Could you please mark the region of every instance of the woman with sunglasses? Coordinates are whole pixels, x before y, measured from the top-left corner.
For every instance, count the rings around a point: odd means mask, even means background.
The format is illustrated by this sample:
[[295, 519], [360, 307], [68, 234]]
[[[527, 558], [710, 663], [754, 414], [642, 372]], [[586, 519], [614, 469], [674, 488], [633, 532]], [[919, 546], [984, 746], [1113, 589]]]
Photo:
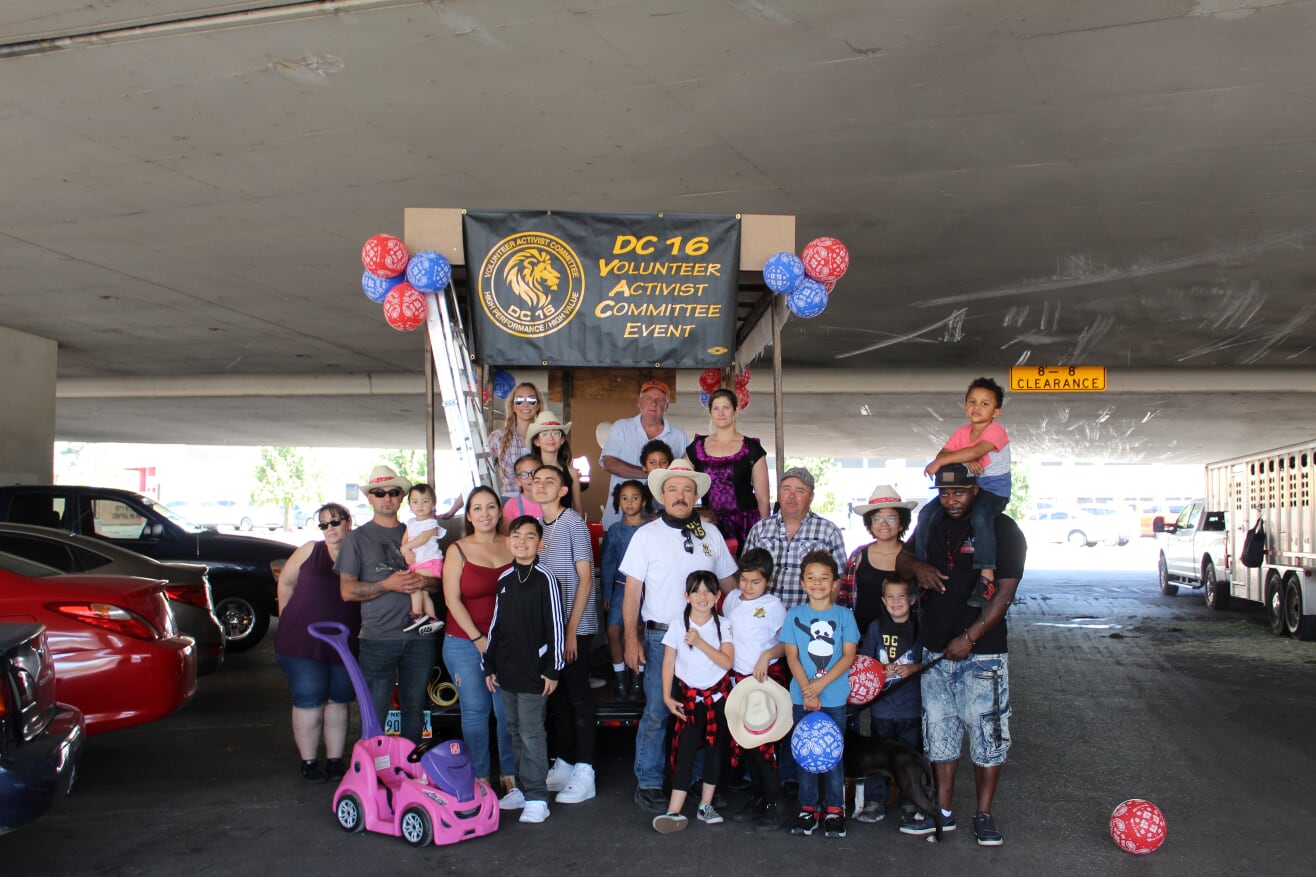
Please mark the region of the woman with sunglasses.
[[493, 459], [497, 461], [501, 482], [500, 486], [503, 500], [513, 498], [519, 493], [515, 473], [515, 462], [531, 449], [527, 434], [528, 428], [542, 408], [542, 397], [534, 384], [526, 382], [518, 385], [506, 400], [503, 426], [492, 431], [489, 436], [490, 449]]
[[[274, 639], [276, 659], [287, 678], [293, 700], [292, 730], [301, 761], [300, 774], [308, 781], [318, 783], [341, 779], [345, 773], [344, 754], [348, 728], [348, 706], [354, 699], [353, 688], [345, 668], [333, 647], [311, 637], [306, 628], [311, 622], [338, 621], [349, 627], [349, 645], [354, 655], [358, 650], [357, 637], [360, 627], [360, 604], [341, 600], [339, 575], [333, 571], [339, 550], [353, 523], [349, 511], [339, 503], [327, 503], [317, 510], [316, 519], [324, 537], [321, 541], [310, 541], [296, 550], [285, 564], [277, 585], [279, 620]], [[318, 752], [323, 737], [326, 759], [325, 770], [319, 767]]]

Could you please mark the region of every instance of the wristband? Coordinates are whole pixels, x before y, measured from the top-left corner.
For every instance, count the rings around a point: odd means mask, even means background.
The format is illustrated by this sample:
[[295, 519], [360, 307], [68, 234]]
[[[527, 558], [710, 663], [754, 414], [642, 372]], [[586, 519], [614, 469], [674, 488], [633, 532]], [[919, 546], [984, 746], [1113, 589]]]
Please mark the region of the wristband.
[[478, 641], [482, 639], [486, 639], [486, 635], [482, 633], [480, 635], [470, 641], [474, 642]]

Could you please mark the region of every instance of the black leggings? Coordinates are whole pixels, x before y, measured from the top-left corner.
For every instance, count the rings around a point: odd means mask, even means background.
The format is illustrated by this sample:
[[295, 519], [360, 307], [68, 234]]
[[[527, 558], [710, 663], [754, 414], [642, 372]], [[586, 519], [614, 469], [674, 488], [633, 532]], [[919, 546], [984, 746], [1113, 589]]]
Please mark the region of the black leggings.
[[[744, 766], [747, 764], [751, 786], [750, 791], [752, 797], [761, 797], [770, 803], [780, 803], [783, 799], [775, 761], [769, 761], [762, 748], [743, 749]], [[789, 745], [789, 739], [786, 738], [776, 744], [779, 753], [782, 745]]]
[[705, 752], [702, 782], [706, 784], [716, 785], [719, 781], [721, 768], [728, 746], [728, 733], [724, 715], [725, 697], [718, 700], [711, 708], [704, 702], [699, 703], [691, 720], [684, 725], [676, 742], [676, 754], [672, 785], [673, 790], [688, 790], [692, 780], [693, 767], [697, 751], [706, 748], [706, 723], [711, 719], [718, 726], [713, 750]]
[[596, 742], [595, 711], [592, 692], [589, 683], [589, 660], [593, 634], [577, 634], [577, 658], [562, 669], [559, 676], [559, 683], [550, 700], [555, 719], [556, 747], [559, 757], [572, 764], [581, 763], [594, 764]]

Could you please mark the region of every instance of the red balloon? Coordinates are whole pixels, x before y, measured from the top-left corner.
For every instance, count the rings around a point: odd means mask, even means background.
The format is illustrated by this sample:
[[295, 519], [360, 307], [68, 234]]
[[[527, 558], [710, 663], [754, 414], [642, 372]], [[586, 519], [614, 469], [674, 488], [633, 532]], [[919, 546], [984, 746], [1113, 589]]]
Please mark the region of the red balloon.
[[750, 382], [751, 377], [751, 373], [749, 369], [745, 369], [735, 377], [734, 384], [737, 389], [746, 388]]
[[716, 368], [707, 368], [701, 374], [699, 380], [699, 385], [704, 392], [710, 394], [716, 390], [721, 386], [722, 379], [720, 370]]
[[368, 272], [375, 276], [383, 278], [391, 278], [406, 271], [409, 259], [405, 244], [397, 237], [386, 234], [377, 234], [368, 239], [363, 246], [361, 256], [363, 265]]
[[819, 237], [807, 244], [800, 255], [808, 276], [822, 283], [838, 280], [848, 270], [850, 259], [848, 251], [843, 243], [833, 237]]
[[849, 704], [860, 705], [870, 703], [881, 693], [885, 679], [885, 671], [883, 665], [875, 659], [866, 655], [857, 655], [849, 671], [849, 680], [850, 692], [848, 700]]
[[1129, 799], [1118, 805], [1113, 812], [1110, 819], [1111, 836], [1120, 848], [1136, 855], [1145, 855], [1158, 849], [1166, 838], [1167, 827], [1163, 812], [1155, 805], [1143, 799]]
[[743, 387], [736, 387], [735, 392], [737, 400], [737, 407], [739, 411], [743, 411], [749, 407], [751, 399], [749, 391]]
[[829, 294], [835, 287], [837, 281], [823, 281], [822, 284], [825, 291]]
[[402, 282], [392, 289], [385, 298], [383, 305], [385, 318], [389, 325], [398, 331], [411, 331], [422, 325], [426, 321], [427, 307], [425, 296], [408, 283]]

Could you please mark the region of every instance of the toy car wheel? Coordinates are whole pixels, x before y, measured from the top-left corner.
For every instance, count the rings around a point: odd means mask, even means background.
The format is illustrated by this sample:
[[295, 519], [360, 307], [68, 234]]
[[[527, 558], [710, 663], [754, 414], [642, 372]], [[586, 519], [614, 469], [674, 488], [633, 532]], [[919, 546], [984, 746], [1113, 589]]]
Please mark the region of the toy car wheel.
[[364, 815], [361, 800], [353, 793], [349, 792], [344, 794], [335, 807], [335, 814], [341, 827], [348, 832], [361, 832], [364, 828]]
[[400, 832], [403, 839], [410, 845], [418, 847], [429, 845], [433, 839], [433, 832], [432, 823], [428, 813], [421, 807], [417, 806], [407, 807], [402, 814], [399, 823]]

